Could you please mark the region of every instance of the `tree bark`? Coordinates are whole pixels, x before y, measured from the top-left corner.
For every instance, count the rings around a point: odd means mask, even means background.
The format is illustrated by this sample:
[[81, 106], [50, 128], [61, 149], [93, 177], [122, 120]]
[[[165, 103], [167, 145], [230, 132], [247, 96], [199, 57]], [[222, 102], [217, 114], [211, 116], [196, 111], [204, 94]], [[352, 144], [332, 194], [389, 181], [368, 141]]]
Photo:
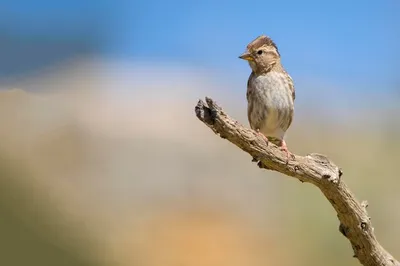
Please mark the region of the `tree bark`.
[[360, 204], [341, 178], [342, 174], [341, 169], [337, 166], [324, 155], [312, 153], [306, 156], [295, 155], [288, 160], [286, 154], [275, 145], [270, 142], [266, 142], [265, 139], [254, 131], [245, 127], [230, 117], [210, 98], [206, 98], [206, 103], [200, 99], [195, 109], [196, 116], [216, 134], [234, 144], [253, 157], [253, 161], [257, 161], [259, 167], [271, 170], [277, 171], [288, 176], [294, 177], [302, 182], [308, 182], [318, 187], [329, 201], [337, 213], [337, 216], [340, 222], [339, 231], [349, 240], [354, 252], [354, 256], [365, 266], [400, 266], [400, 263], [379, 244], [374, 234], [374, 228], [372, 227], [371, 220], [366, 211], [367, 204], [366, 200]]

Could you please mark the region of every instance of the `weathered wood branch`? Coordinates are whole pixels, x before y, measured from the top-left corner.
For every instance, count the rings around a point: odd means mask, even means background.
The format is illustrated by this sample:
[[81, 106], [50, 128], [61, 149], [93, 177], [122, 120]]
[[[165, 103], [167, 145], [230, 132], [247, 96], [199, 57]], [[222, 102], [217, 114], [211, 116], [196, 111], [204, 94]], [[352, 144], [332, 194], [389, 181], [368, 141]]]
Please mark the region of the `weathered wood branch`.
[[337, 213], [337, 216], [340, 222], [339, 230], [350, 242], [354, 252], [354, 256], [365, 266], [400, 266], [400, 263], [383, 248], [376, 239], [371, 222], [366, 210], [367, 205], [366, 201], [359, 203], [353, 194], [341, 179], [342, 173], [341, 169], [337, 166], [324, 155], [316, 154], [310, 154], [306, 156], [300, 156], [296, 155], [288, 161], [285, 153], [280, 150], [277, 146], [271, 143], [267, 143], [264, 138], [252, 130], [245, 127], [230, 117], [210, 98], [206, 98], [206, 103], [200, 100], [195, 108], [196, 116], [216, 134], [222, 138], [226, 139], [248, 153], [258, 162], [258, 166], [265, 169], [274, 170], [286, 175], [293, 177], [301, 181], [310, 183], [318, 187], [329, 201]]

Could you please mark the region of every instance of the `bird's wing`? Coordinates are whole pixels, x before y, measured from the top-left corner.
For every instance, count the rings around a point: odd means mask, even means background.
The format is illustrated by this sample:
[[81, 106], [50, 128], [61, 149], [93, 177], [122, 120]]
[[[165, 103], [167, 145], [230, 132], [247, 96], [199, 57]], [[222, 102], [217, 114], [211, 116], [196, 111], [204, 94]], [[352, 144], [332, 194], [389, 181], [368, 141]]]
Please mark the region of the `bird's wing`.
[[[292, 109], [291, 108], [288, 115], [288, 119], [283, 121], [283, 123], [281, 126], [281, 128], [285, 131], [289, 128], [292, 122], [294, 114], [294, 105]], [[295, 100], [295, 89], [293, 80], [290, 76], [290, 75], [286, 73], [289, 83], [289, 88], [291, 92], [291, 95], [294, 103]]]
[[250, 83], [254, 75], [254, 73], [252, 72], [249, 77], [247, 84], [247, 88], [246, 97], [249, 102], [249, 99], [251, 95], [253, 89], [252, 88], [250, 85], [251, 85]]
[[254, 119], [253, 112], [254, 105], [254, 101], [253, 96], [254, 98], [253, 92], [255, 88], [251, 83], [254, 77], [254, 73], [252, 72], [249, 77], [247, 84], [247, 88], [246, 97], [248, 102], [248, 106], [247, 111], [248, 119], [250, 126], [253, 130], [260, 129], [262, 121], [263, 121], [264, 117], [259, 117], [261, 118]]
[[295, 89], [293, 80], [289, 74], [287, 74], [287, 75], [289, 82], [289, 87], [291, 91], [292, 95], [293, 102], [295, 99]]

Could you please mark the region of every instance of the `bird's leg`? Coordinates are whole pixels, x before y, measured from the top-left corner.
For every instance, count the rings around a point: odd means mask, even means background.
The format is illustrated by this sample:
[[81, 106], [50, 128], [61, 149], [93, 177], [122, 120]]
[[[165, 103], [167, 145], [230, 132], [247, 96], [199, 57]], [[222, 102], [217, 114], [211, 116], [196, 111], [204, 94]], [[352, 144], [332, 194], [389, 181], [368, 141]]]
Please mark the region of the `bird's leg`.
[[256, 129], [257, 134], [262, 136], [266, 143], [268, 144], [269, 140], [268, 139], [265, 135], [260, 132], [260, 129]]
[[289, 162], [290, 158], [294, 159], [295, 157], [290, 151], [289, 153], [285, 140], [282, 140], [281, 143], [280, 147], [281, 151], [285, 152], [287, 157], [286, 160], [287, 158], [286, 165]]
[[[257, 134], [261, 136], [263, 138], [267, 145], [268, 145], [269, 140], [268, 139], [265, 135], [260, 132], [260, 129], [256, 129]], [[252, 162], [259, 162], [259, 159], [253, 157]]]

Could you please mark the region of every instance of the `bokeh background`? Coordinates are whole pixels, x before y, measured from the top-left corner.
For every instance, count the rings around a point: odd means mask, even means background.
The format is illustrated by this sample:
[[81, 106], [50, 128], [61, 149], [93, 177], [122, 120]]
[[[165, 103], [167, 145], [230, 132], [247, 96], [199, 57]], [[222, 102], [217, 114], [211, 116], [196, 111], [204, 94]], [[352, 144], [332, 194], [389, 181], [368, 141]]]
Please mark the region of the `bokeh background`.
[[204, 1], [164, 1], [160, 0], [98, 1], [15, 1], [5, 0], [0, 5], [0, 265], [111, 265], [120, 266], [359, 265], [348, 242], [338, 231], [338, 222], [333, 209], [315, 187], [256, 167], [249, 156], [215, 135], [194, 117], [194, 107], [198, 99], [210, 95], [231, 115], [247, 126], [245, 91], [250, 67], [238, 58], [249, 41], [262, 33], [271, 36], [279, 46], [283, 63], [295, 82], [297, 94], [295, 118], [286, 138], [290, 149], [297, 154], [316, 152], [328, 155], [344, 170], [344, 179], [359, 199], [369, 201], [369, 210], [378, 240], [396, 257], [400, 259], [400, 205], [398, 161], [400, 157], [400, 78], [398, 71], [400, 64], [400, 3], [394, 0], [380, 1]]

